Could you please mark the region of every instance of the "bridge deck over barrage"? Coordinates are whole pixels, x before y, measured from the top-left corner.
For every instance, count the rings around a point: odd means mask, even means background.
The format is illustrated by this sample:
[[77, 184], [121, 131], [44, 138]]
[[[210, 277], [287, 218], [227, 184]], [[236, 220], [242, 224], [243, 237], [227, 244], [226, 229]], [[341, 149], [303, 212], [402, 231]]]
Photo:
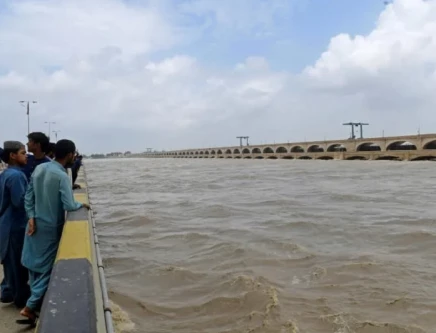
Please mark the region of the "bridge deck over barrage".
[[165, 152], [140, 154], [141, 156], [148, 157], [191, 158], [262, 158], [311, 159], [383, 159], [406, 160], [436, 159], [436, 134], [418, 134], [416, 135], [367, 138], [359, 139], [337, 140], [329, 140], [306, 142], [280, 143], [245, 146], [237, 146], [208, 148], [186, 149]]

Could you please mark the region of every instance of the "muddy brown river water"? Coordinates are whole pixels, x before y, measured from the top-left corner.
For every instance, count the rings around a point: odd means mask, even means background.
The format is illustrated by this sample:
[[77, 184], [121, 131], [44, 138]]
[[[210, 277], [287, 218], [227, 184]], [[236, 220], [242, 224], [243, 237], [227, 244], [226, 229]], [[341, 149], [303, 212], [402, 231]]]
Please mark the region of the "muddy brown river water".
[[169, 333], [246, 333], [250, 332], [365, 333], [431, 333], [436, 331], [436, 230], [435, 226], [436, 176], [434, 162], [317, 161], [259, 160], [124, 159], [112, 160], [86, 160], [86, 166], [92, 203], [96, 212], [99, 235], [111, 297], [129, 315], [138, 332]]

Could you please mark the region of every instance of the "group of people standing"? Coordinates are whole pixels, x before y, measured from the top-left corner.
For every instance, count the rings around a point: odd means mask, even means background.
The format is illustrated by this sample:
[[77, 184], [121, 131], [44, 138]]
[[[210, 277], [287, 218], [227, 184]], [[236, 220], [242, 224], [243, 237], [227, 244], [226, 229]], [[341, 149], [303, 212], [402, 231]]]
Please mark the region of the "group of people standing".
[[[65, 211], [74, 211], [83, 207], [89, 210], [89, 205], [75, 201], [73, 193], [73, 185], [76, 179], [81, 163], [81, 157], [77, 157], [75, 144], [69, 140], [61, 140], [54, 144], [50, 143], [48, 138], [43, 132], [29, 133], [27, 147], [31, 154], [27, 154], [25, 145], [18, 141], [6, 141], [0, 152], [0, 159], [8, 166], [0, 175], [0, 258], [3, 269], [4, 280], [1, 282], [0, 303], [13, 303], [21, 309], [20, 314], [27, 318], [16, 322], [26, 324], [33, 324], [37, 318], [43, 299], [48, 287], [51, 273], [55, 260], [65, 221]], [[67, 173], [67, 168], [72, 168], [73, 183]]]

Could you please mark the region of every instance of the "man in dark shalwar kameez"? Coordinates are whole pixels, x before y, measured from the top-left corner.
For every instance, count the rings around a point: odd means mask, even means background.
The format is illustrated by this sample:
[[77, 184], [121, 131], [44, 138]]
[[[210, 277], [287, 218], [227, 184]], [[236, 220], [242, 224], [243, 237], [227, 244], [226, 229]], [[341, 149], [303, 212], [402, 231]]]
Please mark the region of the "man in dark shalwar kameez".
[[14, 302], [17, 307], [23, 307], [30, 295], [30, 290], [28, 284], [28, 270], [21, 263], [21, 258], [27, 221], [26, 212], [24, 206], [24, 198], [28, 184], [27, 179], [21, 168], [26, 165], [27, 159], [26, 150], [24, 144], [16, 141], [8, 141], [4, 143], [4, 149], [1, 157], [4, 162], [8, 164], [8, 168], [0, 174], [0, 257], [4, 272], [4, 278], [3, 287], [7, 285], [7, 293], [3, 289], [2, 302]]

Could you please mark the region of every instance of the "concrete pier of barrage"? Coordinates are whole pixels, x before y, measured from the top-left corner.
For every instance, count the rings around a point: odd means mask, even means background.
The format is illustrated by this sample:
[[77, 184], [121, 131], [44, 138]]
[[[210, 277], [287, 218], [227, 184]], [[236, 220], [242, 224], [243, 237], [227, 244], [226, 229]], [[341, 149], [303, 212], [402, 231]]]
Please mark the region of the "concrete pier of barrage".
[[350, 139], [344, 140], [330, 140], [306, 142], [280, 143], [256, 145], [190, 149], [186, 149], [170, 151], [135, 154], [134, 157], [163, 158], [214, 158], [253, 159], [271, 159], [348, 160], [400, 160], [405, 161], [436, 160], [436, 134], [419, 134], [415, 135], [384, 137]]

